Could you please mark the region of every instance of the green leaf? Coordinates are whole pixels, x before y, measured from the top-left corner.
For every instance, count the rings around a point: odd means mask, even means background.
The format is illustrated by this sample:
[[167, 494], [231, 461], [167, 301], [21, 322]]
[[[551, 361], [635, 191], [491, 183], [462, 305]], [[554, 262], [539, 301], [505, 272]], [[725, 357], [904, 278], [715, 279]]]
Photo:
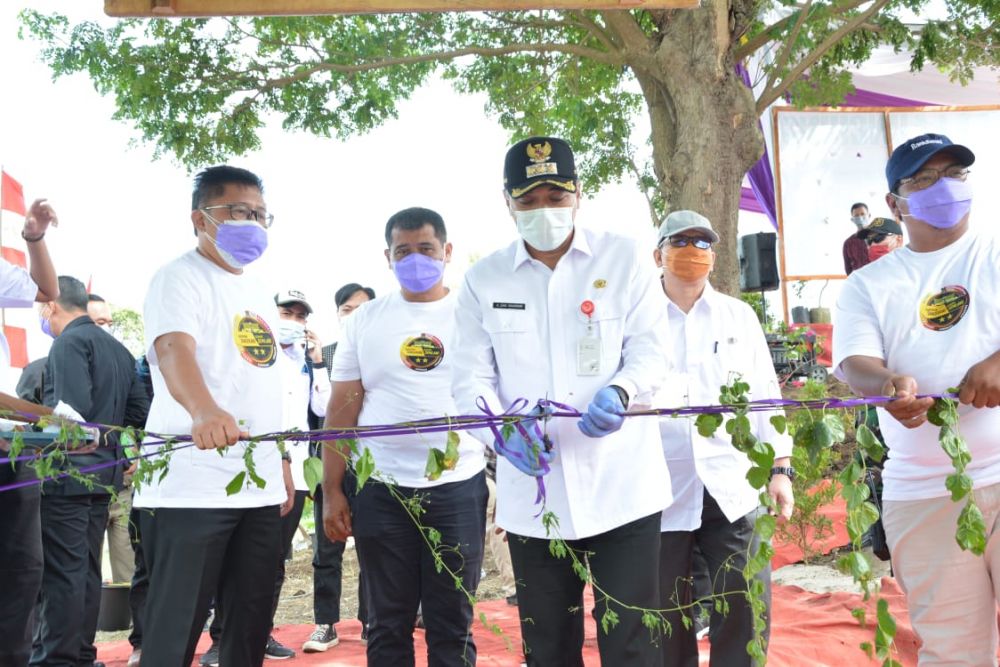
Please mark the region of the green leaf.
[[439, 479], [444, 469], [444, 463], [445, 453], [435, 448], [431, 448], [428, 453], [425, 469], [425, 477], [430, 481], [435, 481]]
[[876, 654], [883, 658], [887, 656], [889, 649], [892, 644], [897, 631], [897, 625], [895, 620], [889, 611], [888, 602], [883, 598], [878, 598], [876, 616], [877, 621], [875, 638]]
[[843, 442], [846, 437], [846, 433], [843, 416], [840, 411], [825, 414], [822, 418], [822, 422], [828, 426], [832, 440], [832, 444]]
[[618, 615], [614, 610], [607, 608], [601, 616], [601, 627], [604, 633], [607, 634], [615, 627], [619, 624], [619, 619]]
[[885, 452], [883, 447], [869, 427], [865, 424], [861, 424], [857, 427], [855, 437], [860, 449], [863, 455], [876, 462], [882, 462]]
[[234, 495], [242, 490], [246, 477], [246, 471], [239, 471], [226, 486], [226, 492], [228, 496]]
[[724, 420], [722, 414], [701, 414], [696, 418], [695, 423], [698, 432], [702, 437], [709, 438], [713, 436], [718, 428]]
[[982, 513], [974, 501], [974, 497], [970, 495], [969, 499], [959, 516], [956, 540], [960, 547], [977, 555], [983, 555], [987, 542], [985, 521]]
[[772, 415], [769, 420], [771, 424], [779, 434], [785, 434], [787, 427], [787, 418], [783, 415]]
[[312, 494], [322, 483], [324, 474], [323, 465], [321, 458], [311, 456], [303, 462], [303, 473], [308, 490]]
[[354, 464], [355, 472], [357, 479], [357, 490], [360, 491], [371, 476], [375, 470], [375, 464], [374, 459], [369, 448], [365, 447], [362, 453], [356, 460]]
[[770, 478], [770, 469], [757, 466], [753, 466], [746, 472], [746, 477], [752, 488], [757, 489], [763, 489], [767, 484]]
[[760, 540], [770, 540], [774, 535], [776, 528], [776, 517], [769, 514], [760, 514], [755, 521], [755, 530]]
[[959, 473], [955, 472], [947, 476], [945, 486], [951, 493], [952, 500], [957, 502], [971, 493], [973, 486], [973, 482], [970, 476], [965, 473]]
[[443, 457], [442, 465], [445, 470], [454, 470], [459, 459], [459, 450], [460, 438], [457, 432], [449, 430], [448, 434], [446, 448]]

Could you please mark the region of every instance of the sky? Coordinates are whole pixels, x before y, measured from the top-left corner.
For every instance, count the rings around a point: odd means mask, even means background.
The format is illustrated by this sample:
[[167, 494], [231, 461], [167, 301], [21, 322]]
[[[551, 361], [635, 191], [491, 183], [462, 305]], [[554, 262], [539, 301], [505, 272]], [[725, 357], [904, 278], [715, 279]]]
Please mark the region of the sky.
[[[277, 119], [262, 132], [262, 150], [229, 162], [258, 173], [264, 181], [266, 203], [275, 216], [265, 256], [250, 268], [275, 289], [294, 288], [305, 292], [316, 312], [309, 324], [326, 343], [338, 337], [333, 299], [336, 288], [348, 282], [360, 282], [382, 293], [396, 285], [384, 258], [384, 223], [392, 213], [410, 206], [425, 206], [443, 214], [455, 250], [446, 274], [446, 284], [457, 286], [471, 258], [484, 256], [517, 238], [502, 197], [502, 163], [510, 137], [484, 110], [485, 97], [456, 94], [447, 83], [435, 79], [399, 106], [399, 118], [370, 133], [344, 142], [281, 130]], [[45, 11], [71, 11], [71, 20], [105, 20], [102, 0], [0, 2], [0, 59], [4, 69], [6, 100], [0, 107], [0, 164], [24, 186], [26, 201], [46, 196], [59, 214], [61, 226], [46, 237], [58, 272], [92, 280], [93, 290], [114, 304], [140, 309], [148, 283], [156, 269], [194, 246], [190, 220], [191, 173], [167, 157], [154, 161], [151, 145], [132, 145], [139, 134], [126, 124], [112, 120], [113, 99], [100, 97], [84, 74], [52, 81], [49, 69], [39, 59], [40, 45], [17, 39], [17, 12], [26, 6]], [[606, 188], [581, 204], [579, 222], [654, 242], [645, 199], [633, 181]]]

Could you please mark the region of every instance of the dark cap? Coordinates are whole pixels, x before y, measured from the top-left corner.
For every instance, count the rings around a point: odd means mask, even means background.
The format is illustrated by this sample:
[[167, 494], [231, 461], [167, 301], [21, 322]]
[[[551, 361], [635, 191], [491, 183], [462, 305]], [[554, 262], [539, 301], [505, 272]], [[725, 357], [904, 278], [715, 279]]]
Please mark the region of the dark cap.
[[312, 315], [313, 311], [303, 292], [292, 289], [288, 289], [277, 293], [274, 298], [277, 306], [286, 306], [293, 303], [299, 303], [303, 305], [307, 313]]
[[963, 166], [968, 166], [974, 163], [976, 157], [971, 150], [964, 146], [953, 143], [947, 136], [938, 134], [929, 133], [912, 138], [897, 146], [890, 157], [885, 169], [888, 186], [890, 191], [894, 190], [901, 179], [911, 177], [920, 170], [927, 161], [940, 152], [947, 152], [955, 156]]
[[872, 220], [871, 223], [858, 232], [857, 236], [862, 239], [866, 239], [871, 236], [882, 234], [902, 235], [902, 230], [899, 224], [895, 219], [880, 217]]
[[531, 137], [517, 143], [509, 149], [506, 155], [504, 169], [504, 187], [511, 197], [519, 197], [536, 187], [543, 184], [552, 185], [570, 191], [576, 191], [577, 174], [573, 152], [569, 145], [561, 139], [550, 137]]

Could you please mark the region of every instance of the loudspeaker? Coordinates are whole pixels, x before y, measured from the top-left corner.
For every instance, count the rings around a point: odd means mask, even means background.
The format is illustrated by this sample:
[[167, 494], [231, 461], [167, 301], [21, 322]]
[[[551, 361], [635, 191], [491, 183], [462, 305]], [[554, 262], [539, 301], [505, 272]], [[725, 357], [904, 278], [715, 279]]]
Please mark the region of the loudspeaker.
[[738, 256], [740, 264], [740, 289], [744, 292], [754, 292], [777, 290], [780, 284], [775, 247], [777, 239], [776, 233], [759, 233], [743, 236], [739, 239], [738, 250]]

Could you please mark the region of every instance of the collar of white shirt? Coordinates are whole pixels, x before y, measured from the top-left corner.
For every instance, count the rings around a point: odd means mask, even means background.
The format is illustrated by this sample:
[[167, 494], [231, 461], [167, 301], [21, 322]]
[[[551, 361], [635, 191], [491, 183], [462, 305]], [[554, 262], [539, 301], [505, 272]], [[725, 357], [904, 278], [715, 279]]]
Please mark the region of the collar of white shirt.
[[[570, 248], [568, 252], [577, 251], [589, 256], [593, 255], [587, 233], [579, 226], [575, 224], [573, 239]], [[528, 252], [523, 239], [519, 239], [515, 244], [513, 263], [512, 270], [516, 270], [524, 263], [532, 259]]]
[[710, 312], [718, 298], [718, 294], [714, 289], [710, 283], [706, 281], [705, 287], [703, 293], [693, 305], [691, 309], [688, 313], [684, 313], [668, 296], [668, 311], [672, 314], [688, 315], [695, 312], [702, 308], [707, 308]]

